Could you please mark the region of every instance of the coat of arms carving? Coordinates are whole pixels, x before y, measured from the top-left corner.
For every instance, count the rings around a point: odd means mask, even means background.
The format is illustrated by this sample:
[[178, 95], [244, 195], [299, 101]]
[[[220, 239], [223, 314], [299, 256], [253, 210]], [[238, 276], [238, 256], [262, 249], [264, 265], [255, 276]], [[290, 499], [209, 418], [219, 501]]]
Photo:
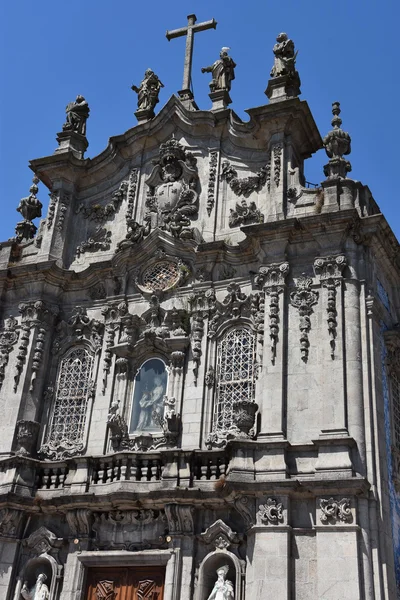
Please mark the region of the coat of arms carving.
[[149, 189], [146, 203], [148, 214], [150, 215], [152, 228], [157, 227], [170, 232], [175, 238], [190, 239], [194, 236], [191, 226], [191, 219], [197, 215], [198, 209], [198, 194], [196, 190], [199, 180], [195, 157], [182, 146], [176, 139], [172, 138], [160, 146], [158, 159], [146, 183]]

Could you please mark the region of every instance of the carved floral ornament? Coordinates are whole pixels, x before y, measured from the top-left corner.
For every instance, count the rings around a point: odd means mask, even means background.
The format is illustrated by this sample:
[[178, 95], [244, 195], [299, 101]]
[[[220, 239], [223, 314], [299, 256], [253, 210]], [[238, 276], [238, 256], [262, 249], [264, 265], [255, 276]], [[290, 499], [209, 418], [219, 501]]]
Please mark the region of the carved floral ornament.
[[334, 523], [337, 521], [347, 522], [351, 522], [353, 519], [351, 508], [351, 502], [350, 498], [335, 499], [331, 497], [328, 499], [320, 499], [320, 508], [321, 512], [320, 517], [321, 522], [325, 524]]
[[5, 373], [9, 360], [9, 355], [13, 349], [13, 346], [17, 343], [19, 336], [19, 332], [17, 329], [18, 321], [13, 317], [11, 316], [5, 320], [3, 328], [0, 333], [0, 390], [1, 388], [5, 377]]
[[276, 525], [284, 521], [283, 510], [283, 504], [279, 502], [274, 498], [268, 497], [266, 500], [265, 504], [260, 504], [257, 516], [263, 524], [271, 524]]
[[388, 370], [390, 376], [394, 375], [400, 379], [400, 327], [397, 326], [393, 329], [385, 331], [383, 334], [387, 350], [386, 359], [386, 363]]

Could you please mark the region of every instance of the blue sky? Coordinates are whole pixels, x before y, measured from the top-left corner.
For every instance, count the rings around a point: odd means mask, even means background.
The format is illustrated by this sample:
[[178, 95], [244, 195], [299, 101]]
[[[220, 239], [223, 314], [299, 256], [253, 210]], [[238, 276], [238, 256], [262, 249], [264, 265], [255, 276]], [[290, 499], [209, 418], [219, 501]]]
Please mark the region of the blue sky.
[[[400, 56], [398, 26], [400, 14], [399, 0], [284, 0], [255, 0], [222, 2], [181, 0], [137, 2], [130, 0], [86, 0], [63, 2], [52, 0], [16, 0], [0, 4], [0, 64], [2, 85], [0, 123], [0, 174], [2, 190], [0, 241], [14, 236], [14, 227], [20, 216], [15, 210], [21, 197], [27, 195], [32, 176], [27, 162], [33, 158], [52, 154], [57, 145], [55, 138], [64, 121], [66, 104], [81, 93], [88, 101], [92, 112], [88, 122], [89, 158], [105, 149], [109, 137], [123, 132], [135, 125], [136, 96], [129, 87], [139, 84], [147, 67], [153, 68], [164, 84], [157, 110], [181, 87], [185, 38], [166, 41], [165, 31], [185, 25], [187, 15], [194, 12], [201, 21], [215, 18], [218, 22], [217, 29], [196, 34], [193, 79], [196, 100], [201, 109], [209, 109], [208, 87], [209, 75], [202, 75], [200, 69], [216, 60], [221, 46], [229, 46], [237, 67], [231, 93], [233, 110], [246, 120], [245, 108], [266, 104], [265, 90], [273, 60], [272, 47], [279, 32], [285, 30], [295, 42], [298, 53], [297, 65], [302, 81], [302, 99], [307, 100], [322, 135], [330, 129], [332, 101], [341, 101], [343, 128], [352, 136], [352, 177], [368, 185], [396, 235], [400, 238], [400, 202], [397, 182], [398, 162], [400, 77], [399, 72]], [[324, 178], [322, 166], [327, 160], [323, 150], [306, 162], [306, 178], [317, 183]], [[48, 190], [40, 183], [38, 196], [47, 208]]]

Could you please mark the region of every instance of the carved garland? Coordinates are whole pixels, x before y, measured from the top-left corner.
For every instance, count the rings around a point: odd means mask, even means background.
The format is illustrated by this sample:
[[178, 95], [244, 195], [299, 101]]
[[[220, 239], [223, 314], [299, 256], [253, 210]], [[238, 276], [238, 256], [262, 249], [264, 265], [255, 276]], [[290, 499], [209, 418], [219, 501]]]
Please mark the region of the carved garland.
[[138, 177], [138, 169], [133, 169], [130, 174], [129, 179], [129, 186], [127, 196], [128, 201], [126, 213], [125, 217], [127, 224], [133, 215], [134, 204], [135, 202], [137, 185]]
[[279, 143], [274, 145], [273, 149], [274, 165], [274, 180], [276, 187], [279, 187], [281, 176], [281, 155], [283, 147], [283, 143]]
[[115, 332], [121, 325], [121, 318], [125, 316], [128, 312], [128, 307], [125, 301], [117, 304], [109, 304], [102, 309], [102, 313], [105, 321], [105, 347], [103, 363], [103, 369], [102, 392], [104, 395], [107, 387], [107, 382], [111, 367], [112, 361], [112, 353], [110, 349], [114, 344]]
[[345, 256], [341, 255], [336, 257], [317, 258], [314, 263], [314, 267], [316, 274], [320, 276], [321, 285], [328, 290], [327, 309], [327, 315], [328, 330], [330, 339], [331, 355], [332, 360], [335, 356], [336, 339], [337, 335], [337, 318], [336, 299], [337, 293], [336, 289], [340, 284], [343, 270], [347, 263]]
[[58, 200], [58, 195], [54, 193], [50, 193], [49, 196], [50, 196], [50, 200], [48, 209], [47, 220], [46, 218], [47, 224], [47, 229], [50, 229], [53, 223], [56, 207]]
[[311, 287], [313, 282], [312, 279], [303, 275], [296, 280], [296, 288], [290, 295], [292, 305], [299, 310], [300, 318], [299, 327], [301, 332], [300, 341], [300, 349], [302, 360], [306, 362], [308, 360], [309, 350], [309, 342], [308, 335], [311, 329], [311, 324], [310, 315], [313, 313], [312, 306], [316, 304], [319, 296], [318, 292], [312, 290]]
[[16, 319], [10, 316], [6, 321], [5, 319], [4, 328], [0, 334], [0, 389], [1, 389], [5, 376], [5, 371], [9, 361], [9, 355], [12, 351], [13, 347], [17, 342], [19, 337], [19, 333], [17, 330], [17, 325], [18, 323]]
[[254, 192], [258, 192], [269, 182], [270, 168], [269, 164], [262, 168], [257, 172], [255, 176], [251, 176], [239, 179], [236, 171], [229, 161], [224, 161], [222, 164], [222, 168], [221, 179], [227, 182], [234, 193], [239, 196], [243, 195], [243, 196], [247, 197]]
[[66, 203], [62, 202], [60, 206], [59, 214], [56, 226], [59, 232], [60, 231], [61, 232], [63, 230], [66, 213], [68, 209], [68, 207]]
[[30, 322], [23, 322], [21, 326], [21, 333], [20, 344], [18, 348], [18, 353], [16, 359], [14, 381], [13, 391], [16, 393], [20, 380], [20, 379], [26, 359], [29, 344], [30, 334], [30, 329], [31, 325]]
[[271, 354], [271, 362], [274, 364], [276, 356], [276, 348], [279, 337], [279, 326], [280, 318], [279, 314], [280, 310], [279, 305], [279, 294], [283, 292], [285, 285], [285, 279], [289, 272], [289, 264], [286, 262], [279, 264], [275, 264], [268, 266], [259, 268], [259, 273], [255, 276], [254, 282], [256, 286], [264, 289], [265, 293], [270, 296], [269, 315], [270, 344]]
[[210, 216], [215, 203], [215, 191], [217, 174], [218, 154], [217, 150], [210, 153], [209, 168], [209, 177], [207, 195], [207, 207], [206, 205], [208, 215]]
[[128, 181], [122, 181], [118, 189], [112, 195], [111, 201], [104, 206], [100, 204], [92, 204], [88, 206], [82, 203], [79, 206], [76, 212], [77, 213], [81, 212], [84, 218], [94, 221], [102, 222], [112, 217], [116, 212], [123, 200], [125, 200], [127, 196], [128, 186]]

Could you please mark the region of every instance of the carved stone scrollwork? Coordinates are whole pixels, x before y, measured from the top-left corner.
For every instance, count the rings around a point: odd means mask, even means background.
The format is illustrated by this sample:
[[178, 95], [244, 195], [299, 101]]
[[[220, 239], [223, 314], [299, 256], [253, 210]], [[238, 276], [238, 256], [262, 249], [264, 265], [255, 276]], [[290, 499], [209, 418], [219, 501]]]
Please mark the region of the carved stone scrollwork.
[[0, 537], [12, 537], [14, 538], [18, 536], [19, 531], [23, 516], [23, 512], [15, 509], [7, 508], [2, 508], [0, 511]]
[[3, 329], [0, 333], [0, 389], [1, 389], [5, 376], [5, 371], [9, 361], [9, 355], [12, 351], [13, 347], [17, 342], [19, 337], [19, 331], [17, 331], [17, 327], [18, 323], [14, 317], [10, 317], [5, 320]]
[[254, 279], [255, 285], [263, 289], [270, 298], [269, 311], [270, 349], [271, 347], [271, 360], [274, 365], [276, 355], [276, 348], [279, 337], [280, 308], [279, 307], [279, 294], [283, 292], [285, 285], [285, 280], [289, 272], [289, 263], [285, 262], [283, 263], [260, 267], [258, 273]]
[[19, 420], [17, 423], [16, 437], [18, 446], [17, 454], [24, 456], [31, 456], [33, 452], [36, 445], [37, 438], [40, 426], [40, 424], [34, 421], [24, 420]]
[[239, 544], [239, 538], [236, 532], [233, 531], [225, 522], [219, 519], [207, 528], [205, 532], [201, 533], [199, 537], [204, 544], [215, 546], [215, 549], [223, 550], [227, 550], [231, 545], [236, 546]]
[[104, 328], [104, 324], [97, 320], [89, 317], [85, 308], [81, 306], [76, 306], [70, 318], [67, 323], [67, 328], [71, 338], [73, 339], [80, 340], [86, 337], [86, 338], [90, 340], [95, 350], [98, 351], [101, 349], [102, 345]]
[[149, 509], [136, 510], [117, 510], [106, 512], [93, 513], [94, 522], [92, 528], [96, 535], [94, 542], [95, 549], [100, 550], [106, 550], [117, 549], [130, 551], [135, 547], [135, 543], [131, 542], [137, 532], [149, 525], [153, 527], [157, 521], [162, 521], [166, 518], [163, 512]]
[[296, 288], [290, 295], [292, 305], [299, 310], [300, 318], [299, 328], [301, 332], [300, 341], [300, 348], [302, 360], [306, 362], [308, 360], [309, 348], [310, 343], [308, 337], [311, 327], [310, 315], [311, 315], [313, 311], [312, 306], [318, 302], [319, 293], [311, 289], [312, 283], [313, 283], [312, 279], [307, 277], [304, 274], [296, 280]]
[[343, 498], [339, 500], [335, 499], [331, 497], [332, 498], [326, 499], [320, 499], [320, 506], [321, 512], [320, 519], [322, 523], [334, 523], [337, 521], [350, 522], [353, 520], [351, 508], [350, 506], [351, 502], [350, 498]]
[[265, 504], [260, 505], [257, 515], [263, 524], [278, 524], [284, 520], [283, 513], [283, 504], [278, 502], [276, 499], [268, 497]]
[[[268, 183], [269, 186], [270, 168], [269, 164], [259, 170], [256, 175], [238, 179], [237, 172], [227, 160], [222, 163], [222, 168], [221, 179], [225, 179], [234, 193], [239, 196], [243, 195], [243, 196], [248, 197], [251, 193], [260, 191]], [[258, 211], [259, 217], [263, 216]], [[263, 222], [259, 220], [258, 222]]]
[[68, 511], [65, 516], [68, 524], [70, 535], [71, 537], [82, 538], [86, 538], [90, 536], [91, 530], [91, 518], [92, 512], [88, 509], [80, 508], [74, 510]]
[[218, 154], [217, 150], [210, 152], [209, 167], [209, 175], [207, 195], [207, 207], [206, 205], [208, 215], [210, 216], [215, 203], [215, 192], [217, 176]]
[[210, 366], [206, 373], [205, 378], [205, 383], [207, 387], [213, 387], [215, 382], [215, 369], [211, 366]]
[[49, 193], [50, 199], [46, 221], [47, 229], [51, 229], [54, 219], [55, 212], [57, 203], [59, 198], [57, 193]]
[[165, 512], [167, 519], [169, 533], [173, 535], [189, 535], [193, 534], [194, 528], [194, 520], [195, 508], [191, 505], [181, 505], [173, 503], [165, 505]]
[[127, 205], [127, 209], [125, 215], [127, 225], [132, 218], [136, 195], [138, 176], [138, 169], [132, 169], [129, 178], [129, 184], [127, 196], [128, 201]]
[[196, 165], [196, 159], [176, 140], [172, 138], [160, 146], [158, 161], [146, 183], [149, 189], [146, 204], [148, 212], [151, 216], [152, 226], [161, 228], [169, 232], [176, 238], [187, 239], [193, 238], [193, 230], [190, 226], [191, 220], [198, 213], [198, 194], [196, 190], [198, 183], [198, 173]]
[[239, 226], [254, 223], [264, 223], [264, 216], [259, 209], [257, 209], [255, 202], [251, 202], [247, 204], [246, 200], [243, 199], [240, 204], [236, 202], [235, 210], [230, 209], [229, 223], [229, 227], [233, 228]]
[[254, 499], [247, 496], [238, 496], [234, 501], [234, 505], [236, 509], [242, 517], [244, 521], [246, 529], [252, 527], [255, 523]]
[[317, 258], [314, 263], [315, 273], [320, 276], [321, 285], [328, 290], [327, 312], [328, 316], [327, 319], [331, 350], [331, 358], [334, 359], [335, 355], [335, 351], [337, 331], [336, 289], [340, 284], [343, 270], [347, 263], [346, 256], [340, 255], [335, 257]]
[[15, 366], [14, 384], [13, 389], [15, 393], [17, 391], [23, 369], [25, 363], [28, 350], [30, 335], [31, 326], [30, 323], [25, 321], [21, 325], [21, 332]]

